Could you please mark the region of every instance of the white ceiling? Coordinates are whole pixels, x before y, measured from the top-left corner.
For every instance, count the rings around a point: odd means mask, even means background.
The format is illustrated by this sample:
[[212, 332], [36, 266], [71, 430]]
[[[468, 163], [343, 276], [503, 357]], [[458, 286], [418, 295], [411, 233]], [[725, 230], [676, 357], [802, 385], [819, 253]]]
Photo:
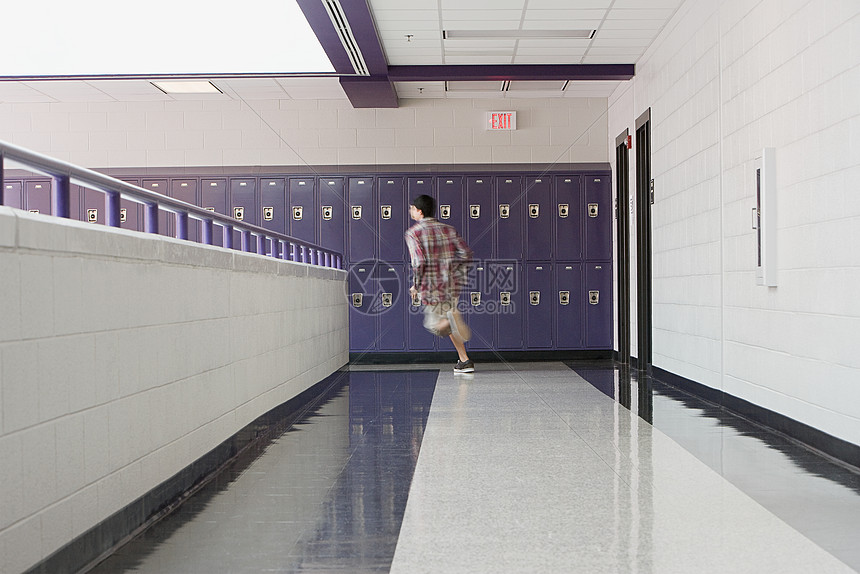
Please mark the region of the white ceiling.
[[[635, 64], [685, 0], [367, 0], [389, 65], [596, 64]], [[144, 101], [197, 99], [255, 100], [264, 99], [346, 99], [336, 77], [240, 78], [211, 80], [224, 93], [203, 96], [195, 95], [164, 94], [146, 80], [100, 80], [0, 81], [0, 103], [19, 102]], [[500, 82], [396, 82], [395, 87], [400, 98], [462, 98], [607, 97], [618, 86], [615, 81], [540, 82], [512, 81], [509, 86]], [[567, 30], [592, 29], [597, 31], [591, 39], [536, 38], [443, 39], [443, 30], [527, 30]]]

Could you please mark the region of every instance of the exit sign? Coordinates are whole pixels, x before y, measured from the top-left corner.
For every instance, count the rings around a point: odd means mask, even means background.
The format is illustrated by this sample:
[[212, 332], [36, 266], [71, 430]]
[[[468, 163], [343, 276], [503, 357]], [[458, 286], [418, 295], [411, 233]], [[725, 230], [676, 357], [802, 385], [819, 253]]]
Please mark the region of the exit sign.
[[516, 130], [516, 111], [507, 111], [505, 112], [487, 112], [487, 129], [491, 131], [509, 131]]

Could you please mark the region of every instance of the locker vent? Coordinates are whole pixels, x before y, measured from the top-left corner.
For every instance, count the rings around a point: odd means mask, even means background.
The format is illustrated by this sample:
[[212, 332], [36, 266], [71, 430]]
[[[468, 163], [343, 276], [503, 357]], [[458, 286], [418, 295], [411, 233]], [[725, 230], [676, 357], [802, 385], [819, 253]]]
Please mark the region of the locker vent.
[[338, 0], [323, 0], [325, 6], [334, 26], [336, 32], [340, 38], [355, 71], [357, 75], [370, 76], [357, 42], [351, 30], [342, 8]]

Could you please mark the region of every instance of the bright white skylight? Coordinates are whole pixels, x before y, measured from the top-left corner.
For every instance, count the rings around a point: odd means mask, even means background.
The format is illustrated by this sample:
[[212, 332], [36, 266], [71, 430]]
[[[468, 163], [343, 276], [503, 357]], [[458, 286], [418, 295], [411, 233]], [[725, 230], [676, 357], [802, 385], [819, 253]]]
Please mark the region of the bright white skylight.
[[0, 76], [158, 75], [162, 74], [271, 73], [310, 73], [333, 72], [333, 68], [295, 0], [248, 0], [236, 1], [153, 0], [129, 3], [112, 0], [81, 0], [76, 2], [49, 0], [45, 2], [11, 2], [2, 8], [4, 24], [0, 39]]

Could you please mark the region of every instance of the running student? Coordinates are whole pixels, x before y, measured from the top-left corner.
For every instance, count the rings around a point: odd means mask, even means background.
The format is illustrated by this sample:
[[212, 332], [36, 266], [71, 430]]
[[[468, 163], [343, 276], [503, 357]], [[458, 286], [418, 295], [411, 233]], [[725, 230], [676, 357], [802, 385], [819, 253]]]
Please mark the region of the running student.
[[405, 232], [405, 239], [410, 252], [413, 277], [410, 293], [413, 297], [419, 293], [424, 306], [424, 327], [437, 336], [450, 338], [460, 358], [453, 370], [457, 373], [474, 373], [474, 363], [469, 359], [464, 343], [470, 339], [471, 333], [457, 309], [459, 293], [465, 282], [468, 263], [472, 260], [472, 252], [454, 228], [435, 219], [435, 200], [427, 195], [420, 195], [414, 199], [410, 207], [410, 216], [416, 223]]

